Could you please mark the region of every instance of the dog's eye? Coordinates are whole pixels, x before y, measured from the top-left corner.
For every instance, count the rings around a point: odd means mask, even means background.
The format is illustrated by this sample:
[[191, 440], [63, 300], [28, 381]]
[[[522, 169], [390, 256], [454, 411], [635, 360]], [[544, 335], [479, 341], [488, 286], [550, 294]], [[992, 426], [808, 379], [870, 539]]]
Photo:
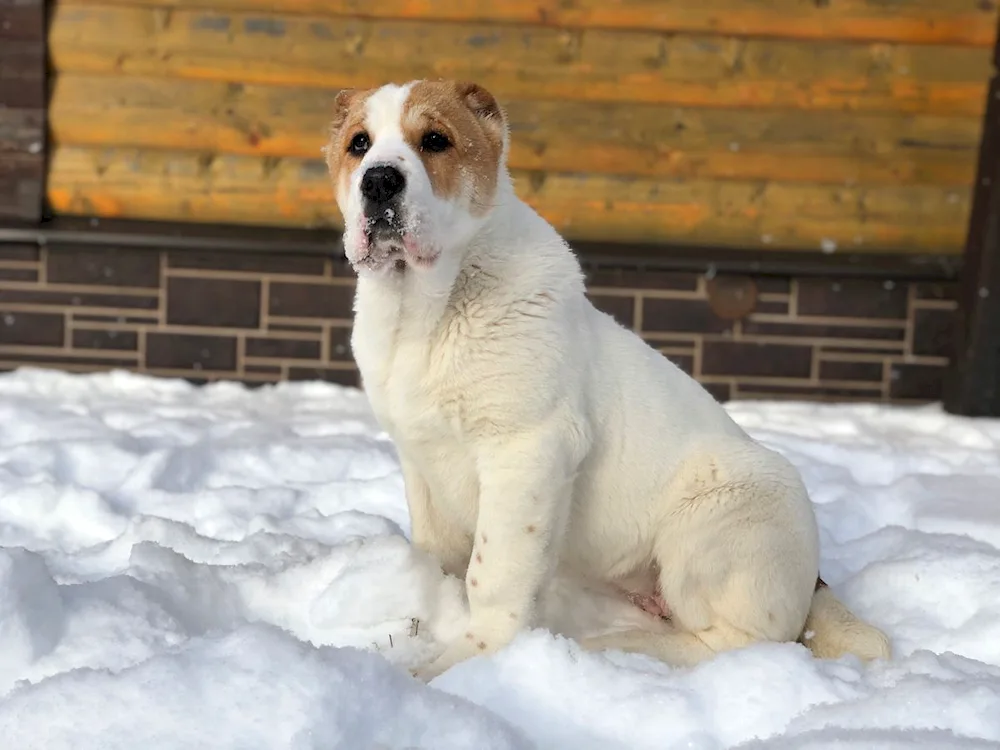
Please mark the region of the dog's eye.
[[356, 133], [349, 143], [348, 152], [356, 156], [363, 156], [369, 149], [371, 145], [369, 135], [364, 132]]
[[422, 136], [421, 146], [421, 150], [436, 153], [444, 151], [451, 146], [451, 141], [443, 134], [437, 131], [429, 131]]

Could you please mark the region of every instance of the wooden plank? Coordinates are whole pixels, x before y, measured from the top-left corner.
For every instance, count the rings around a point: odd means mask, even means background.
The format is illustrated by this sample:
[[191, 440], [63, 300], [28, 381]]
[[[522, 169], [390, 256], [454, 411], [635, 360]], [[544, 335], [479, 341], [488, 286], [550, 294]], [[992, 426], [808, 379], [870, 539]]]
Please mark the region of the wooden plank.
[[970, 217], [960, 281], [959, 308], [955, 321], [953, 362], [945, 382], [944, 407], [949, 412], [969, 416], [1000, 417], [1000, 43], [996, 52], [999, 72], [992, 80], [984, 126], [984, 134], [974, 192], [974, 202]]
[[918, 113], [979, 117], [989, 70], [989, 50], [978, 48], [823, 43], [597, 30], [574, 32], [546, 28], [464, 24], [431, 24], [411, 21], [377, 22], [326, 18], [119, 7], [100, 5], [77, 6], [57, 4], [48, 42], [57, 71], [143, 75], [321, 87], [367, 86], [419, 77], [463, 77], [478, 80], [504, 99], [566, 99], [596, 101], [629, 101], [715, 107], [766, 107]]
[[[279, 6], [284, 13], [357, 17], [385, 20], [409, 19], [485, 23], [537, 24], [565, 28], [601, 28], [737, 35], [818, 40], [831, 39], [949, 44], [992, 47], [996, 5], [994, 0], [896, 0], [890, 3], [867, 0], [812, 0], [700, 0], [696, 2], [665, 2], [661, 0], [574, 0], [414, 0], [283, 0]], [[274, 0], [113, 0], [125, 5], [225, 11], [271, 12], [278, 6]]]
[[[794, 111], [725, 110], [619, 103], [505, 101], [512, 132], [511, 166], [520, 169], [692, 178], [767, 179], [828, 183], [968, 185], [972, 179], [981, 125], [980, 119]], [[76, 145], [110, 145], [200, 150], [226, 153], [315, 158], [325, 141], [336, 90], [277, 87], [142, 77], [100, 76], [66, 73], [56, 77], [50, 108], [51, 129], [57, 143]]]
[[[965, 192], [927, 185], [862, 189], [760, 182], [678, 181], [516, 172], [517, 192], [568, 236], [575, 239], [712, 244], [749, 248], [766, 247], [812, 250], [958, 252], [969, 207]], [[54, 150], [49, 175], [49, 197], [56, 212], [111, 217], [315, 227], [340, 224], [322, 161], [201, 155], [195, 153], [63, 146]]]

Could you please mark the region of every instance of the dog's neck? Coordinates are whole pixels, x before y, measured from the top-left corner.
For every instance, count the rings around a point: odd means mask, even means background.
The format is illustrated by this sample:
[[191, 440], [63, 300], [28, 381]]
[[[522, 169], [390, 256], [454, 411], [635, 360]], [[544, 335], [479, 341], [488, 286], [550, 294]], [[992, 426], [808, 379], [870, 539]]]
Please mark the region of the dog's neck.
[[513, 240], [524, 231], [525, 222], [534, 212], [515, 195], [510, 178], [504, 175], [499, 184], [489, 215], [462, 245], [443, 251], [432, 269], [407, 268], [386, 273], [360, 273], [358, 277], [356, 307], [359, 315], [369, 304], [384, 311], [394, 308], [399, 319], [425, 327], [436, 327], [446, 313], [456, 288], [480, 274], [499, 271], [497, 267], [510, 260], [501, 253], [518, 244]]

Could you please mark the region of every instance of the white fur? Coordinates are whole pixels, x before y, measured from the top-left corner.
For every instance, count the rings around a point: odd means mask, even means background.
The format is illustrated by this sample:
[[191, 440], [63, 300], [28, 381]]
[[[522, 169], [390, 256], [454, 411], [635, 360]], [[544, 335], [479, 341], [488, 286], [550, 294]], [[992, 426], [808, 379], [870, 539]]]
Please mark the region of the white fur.
[[[469, 629], [419, 674], [428, 679], [464, 659], [504, 647], [520, 629], [539, 623], [556, 570], [573, 578], [649, 592], [658, 584], [673, 614], [672, 623], [608, 634], [585, 644], [646, 652], [677, 665], [691, 665], [719, 651], [763, 640], [798, 640], [811, 608], [818, 567], [818, 535], [812, 507], [798, 474], [786, 459], [751, 440], [695, 381], [587, 300], [579, 262], [556, 231], [515, 195], [503, 164], [493, 211], [476, 220], [460, 205], [442, 206], [419, 178], [420, 162], [399, 145], [392, 117], [406, 94], [388, 88], [370, 99], [368, 115], [375, 143], [365, 162], [394, 157], [405, 166], [410, 181], [406, 199], [440, 258], [430, 268], [410, 267], [403, 273], [359, 273], [352, 345], [373, 410], [399, 449], [415, 544], [434, 555], [448, 573], [465, 577], [470, 610]], [[865, 656], [883, 656], [888, 652], [883, 634], [854, 620], [862, 630], [843, 647]], [[349, 228], [359, 221], [358, 170], [342, 203]], [[844, 608], [825, 591], [823, 601]]]

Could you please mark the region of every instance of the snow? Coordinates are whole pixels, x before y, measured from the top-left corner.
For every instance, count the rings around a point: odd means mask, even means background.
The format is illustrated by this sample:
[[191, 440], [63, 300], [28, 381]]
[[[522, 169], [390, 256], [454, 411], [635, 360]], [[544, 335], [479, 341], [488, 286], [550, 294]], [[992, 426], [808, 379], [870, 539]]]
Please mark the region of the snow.
[[[410, 547], [402, 482], [392, 445], [376, 426], [361, 392], [324, 384], [285, 384], [253, 390], [229, 383], [202, 387], [119, 372], [85, 376], [27, 369], [0, 376], [0, 734], [5, 748], [160, 750], [164, 748], [425, 749], [620, 748], [1000, 748], [1000, 422], [962, 420], [931, 407], [737, 402], [727, 408], [752, 434], [795, 461], [812, 492], [822, 530], [824, 580], [857, 612], [889, 633], [896, 653], [889, 663], [815, 660], [798, 644], [763, 644], [719, 656], [693, 669], [672, 669], [645, 656], [584, 653], [571, 638], [542, 629], [526, 632], [498, 654], [462, 663], [427, 686], [411, 678], [405, 668], [428, 659], [464, 620], [461, 586]], [[591, 603], [594, 617], [628, 617]]]

